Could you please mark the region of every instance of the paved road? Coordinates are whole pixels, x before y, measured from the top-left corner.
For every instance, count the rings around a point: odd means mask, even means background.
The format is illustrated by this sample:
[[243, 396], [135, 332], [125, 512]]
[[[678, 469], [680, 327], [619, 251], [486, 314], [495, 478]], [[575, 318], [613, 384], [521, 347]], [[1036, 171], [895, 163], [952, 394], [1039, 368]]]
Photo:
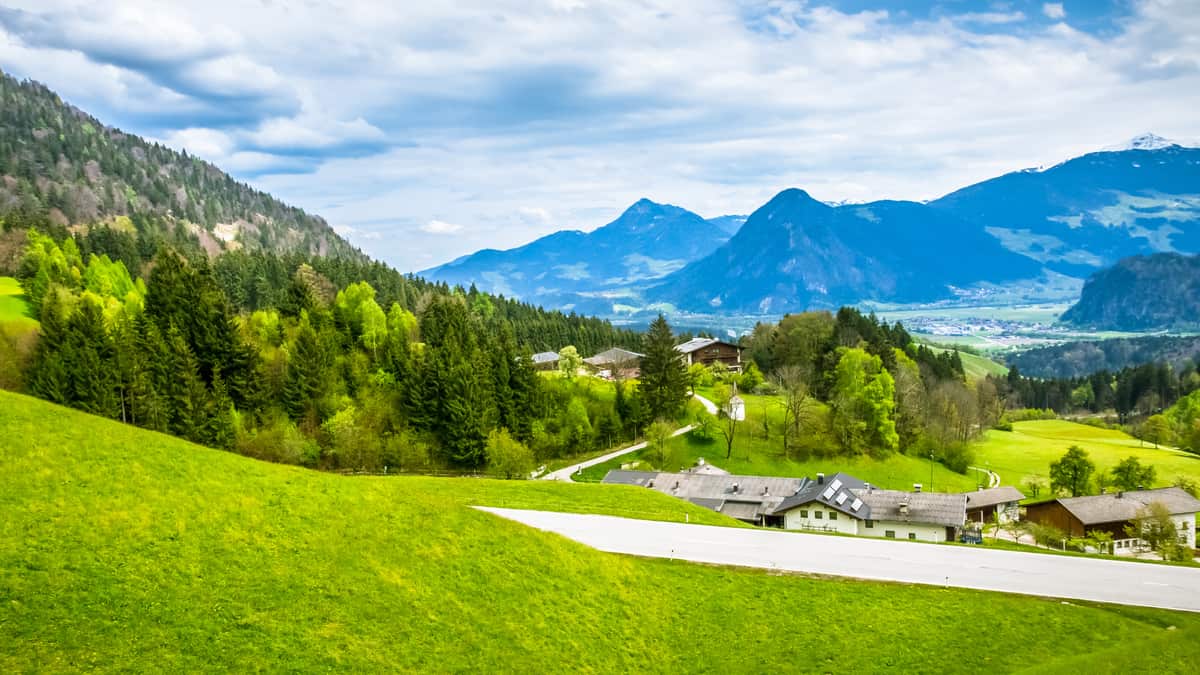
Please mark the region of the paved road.
[[635, 520], [614, 517], [479, 507], [488, 512], [564, 536], [603, 551], [651, 557], [869, 579], [966, 588], [1200, 612], [1200, 569], [1153, 564], [859, 538]]
[[[604, 463], [610, 460], [645, 448], [647, 443], [643, 442], [611, 452], [604, 455], [545, 474], [540, 479], [547, 480], [571, 481], [573, 475], [577, 472], [598, 464]], [[709, 400], [698, 395], [693, 395], [709, 413], [715, 415], [718, 408]], [[672, 436], [679, 436], [692, 430], [695, 425], [687, 425], [673, 432]]]
[[1001, 479], [999, 474], [986, 468], [972, 466], [967, 468], [974, 470], [987, 473], [989, 477], [989, 488], [995, 488], [1000, 486], [1000, 481]]

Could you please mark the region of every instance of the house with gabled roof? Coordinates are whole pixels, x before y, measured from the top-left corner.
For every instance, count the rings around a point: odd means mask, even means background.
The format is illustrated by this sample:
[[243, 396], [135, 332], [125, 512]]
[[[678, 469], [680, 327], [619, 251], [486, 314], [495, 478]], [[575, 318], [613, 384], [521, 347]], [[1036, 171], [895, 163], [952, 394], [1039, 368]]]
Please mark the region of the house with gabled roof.
[[782, 502], [774, 511], [773, 516], [782, 517], [784, 529], [837, 532], [856, 535], [940, 542], [956, 540], [966, 521], [966, 495], [924, 492], [918, 483], [912, 492], [879, 489], [855, 477], [839, 472], [827, 479], [819, 473], [816, 481]]
[[985, 524], [992, 523], [998, 518], [1000, 523], [1004, 523], [1020, 519], [1019, 504], [1026, 497], [1023, 493], [1011, 486], [992, 488], [982, 488], [973, 492], [964, 493], [967, 499], [967, 518], [974, 523]]
[[743, 366], [741, 357], [742, 347], [733, 343], [714, 338], [695, 338], [678, 345], [674, 348], [682, 355], [687, 366], [701, 364], [707, 367], [717, 363], [724, 365], [728, 369], [740, 372]]
[[533, 354], [531, 358], [533, 365], [536, 370], [550, 371], [558, 369], [558, 363], [560, 358], [558, 352], [548, 351]]
[[1083, 537], [1092, 531], [1107, 532], [1113, 536], [1117, 553], [1127, 552], [1121, 549], [1139, 549], [1142, 542], [1128, 537], [1126, 526], [1132, 525], [1151, 504], [1157, 503], [1163, 505], [1175, 524], [1181, 542], [1192, 548], [1196, 547], [1196, 515], [1200, 510], [1200, 501], [1178, 486], [1158, 489], [1114, 492], [1098, 495], [1055, 499], [1026, 506], [1026, 520], [1055, 527], [1073, 537]]
[[940, 542], [956, 540], [966, 520], [966, 495], [921, 492], [919, 485], [911, 492], [878, 489], [855, 477], [840, 472], [828, 477], [818, 473], [817, 479], [637, 471], [610, 471], [602, 482], [647, 487], [753, 524], [788, 529]]
[[643, 354], [616, 347], [614, 347], [582, 360], [586, 366], [600, 377], [609, 378], [619, 377], [624, 378], [637, 378], [640, 373], [640, 364]]

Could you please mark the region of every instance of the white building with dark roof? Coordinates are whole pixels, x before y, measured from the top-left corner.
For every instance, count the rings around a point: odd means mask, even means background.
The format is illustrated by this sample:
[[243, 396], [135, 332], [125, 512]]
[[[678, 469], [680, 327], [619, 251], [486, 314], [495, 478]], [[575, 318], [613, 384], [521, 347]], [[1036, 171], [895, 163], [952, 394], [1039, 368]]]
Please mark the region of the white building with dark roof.
[[816, 479], [633, 471], [610, 471], [603, 483], [638, 485], [692, 502], [749, 523], [788, 529], [940, 542], [955, 540], [966, 521], [966, 496], [961, 494], [928, 493], [917, 490], [910, 492], [878, 489], [855, 477], [840, 472], [829, 477], [819, 473]]
[[687, 366], [698, 364], [708, 366], [719, 363], [732, 370], [740, 372], [743, 366], [741, 357], [742, 347], [729, 342], [714, 338], [694, 338], [684, 343], [678, 344], [675, 348], [683, 357]]

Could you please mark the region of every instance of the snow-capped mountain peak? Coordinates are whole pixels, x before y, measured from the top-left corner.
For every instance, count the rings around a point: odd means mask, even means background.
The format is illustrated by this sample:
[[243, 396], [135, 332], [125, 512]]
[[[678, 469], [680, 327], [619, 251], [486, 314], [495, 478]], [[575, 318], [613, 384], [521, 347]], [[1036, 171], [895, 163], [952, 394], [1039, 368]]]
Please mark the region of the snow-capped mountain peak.
[[1119, 145], [1106, 148], [1106, 150], [1113, 151], [1138, 150], [1158, 150], [1182, 144], [1175, 141], [1150, 133], [1145, 133], [1135, 137], [1127, 142]]

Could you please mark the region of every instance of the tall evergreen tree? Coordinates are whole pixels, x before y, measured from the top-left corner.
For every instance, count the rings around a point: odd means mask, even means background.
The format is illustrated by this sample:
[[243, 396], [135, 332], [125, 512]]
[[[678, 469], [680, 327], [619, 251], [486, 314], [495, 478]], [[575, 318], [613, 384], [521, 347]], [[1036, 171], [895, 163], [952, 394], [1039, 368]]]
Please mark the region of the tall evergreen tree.
[[639, 391], [649, 414], [653, 418], [673, 417], [682, 411], [688, 396], [687, 371], [680, 353], [675, 349], [676, 341], [671, 329], [664, 316], [660, 314], [651, 324], [644, 338], [645, 354], [641, 361]]

